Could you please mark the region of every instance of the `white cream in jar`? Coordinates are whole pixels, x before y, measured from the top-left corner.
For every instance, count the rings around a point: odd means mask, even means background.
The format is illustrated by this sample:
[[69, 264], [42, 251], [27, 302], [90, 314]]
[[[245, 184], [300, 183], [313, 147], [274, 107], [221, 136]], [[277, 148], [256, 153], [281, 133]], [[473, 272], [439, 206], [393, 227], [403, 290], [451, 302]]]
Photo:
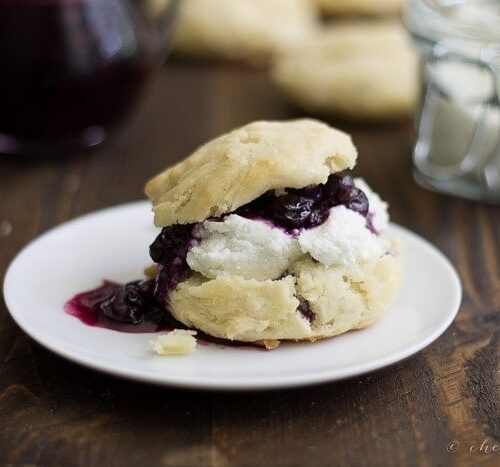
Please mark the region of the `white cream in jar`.
[[425, 186], [461, 196], [492, 201], [500, 201], [500, 113], [498, 102], [500, 59], [500, 2], [484, 0], [472, 1], [444, 0], [440, 1], [424, 0], [413, 0], [406, 11], [405, 21], [423, 54], [423, 81], [426, 88], [422, 105], [417, 140], [414, 151], [415, 179]]

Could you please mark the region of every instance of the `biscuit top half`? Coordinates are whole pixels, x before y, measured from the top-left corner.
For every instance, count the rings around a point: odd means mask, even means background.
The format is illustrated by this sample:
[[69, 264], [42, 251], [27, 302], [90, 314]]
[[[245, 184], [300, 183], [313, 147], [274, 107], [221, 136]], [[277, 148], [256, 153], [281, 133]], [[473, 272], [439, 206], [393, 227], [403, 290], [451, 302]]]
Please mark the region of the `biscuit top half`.
[[325, 183], [329, 175], [355, 166], [357, 152], [349, 135], [318, 121], [307, 119], [289, 121], [257, 121], [227, 133], [203, 145], [184, 160], [160, 173], [146, 184], [145, 192], [152, 201], [156, 225], [160, 227], [176, 224], [200, 222], [208, 218], [231, 212], [257, 198], [270, 189], [301, 188], [313, 184]]

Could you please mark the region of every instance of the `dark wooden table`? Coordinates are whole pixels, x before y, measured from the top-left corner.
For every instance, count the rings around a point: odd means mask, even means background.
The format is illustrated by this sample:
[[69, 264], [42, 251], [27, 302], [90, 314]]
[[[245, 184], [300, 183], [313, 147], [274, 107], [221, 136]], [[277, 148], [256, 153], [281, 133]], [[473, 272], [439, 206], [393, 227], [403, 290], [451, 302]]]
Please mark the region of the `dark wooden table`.
[[[409, 123], [367, 127], [337, 123], [352, 134], [360, 153], [357, 171], [391, 204], [392, 219], [435, 243], [456, 265], [463, 281], [464, 297], [459, 316], [443, 336], [422, 352], [388, 369], [342, 382], [286, 391], [235, 393], [202, 392], [167, 389], [121, 380], [68, 363], [35, 343], [16, 326], [0, 300], [0, 464], [140, 466], [253, 465], [301, 466], [344, 465], [390, 466], [411, 465], [500, 465], [499, 354], [500, 293], [499, 208], [438, 195], [421, 189], [412, 182], [410, 160], [412, 131]], [[145, 99], [121, 136], [112, 146], [64, 160], [31, 162], [0, 158], [0, 278], [14, 255], [31, 239], [54, 225], [96, 209], [141, 198], [144, 179], [182, 157], [203, 141], [249, 120], [296, 117], [274, 90], [264, 73], [225, 66], [172, 64], [165, 67], [146, 93]]]

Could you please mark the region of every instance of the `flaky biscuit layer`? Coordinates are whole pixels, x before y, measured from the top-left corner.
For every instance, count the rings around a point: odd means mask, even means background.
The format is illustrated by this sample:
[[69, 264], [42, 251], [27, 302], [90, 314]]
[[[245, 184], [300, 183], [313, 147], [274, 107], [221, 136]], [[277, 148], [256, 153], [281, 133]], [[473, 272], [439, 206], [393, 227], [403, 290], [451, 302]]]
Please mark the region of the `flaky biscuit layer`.
[[354, 166], [357, 153], [349, 135], [316, 120], [304, 119], [291, 121], [262, 121], [254, 122], [223, 135], [198, 148], [189, 157], [158, 175], [148, 182], [145, 189], [147, 195], [152, 199], [155, 216], [155, 224], [162, 227], [177, 223], [200, 222], [210, 217], [230, 212], [251, 201], [271, 189], [300, 188], [312, 184], [324, 183], [331, 174]]
[[[289, 271], [289, 275], [279, 280], [260, 281], [227, 275], [208, 280], [199, 275], [195, 275], [179, 285], [170, 295], [169, 307], [176, 320], [216, 337], [248, 342], [268, 340], [315, 340], [340, 334], [350, 330], [366, 327], [380, 317], [395, 297], [401, 278], [401, 267], [398, 255], [386, 255], [368, 262], [349, 266], [327, 267], [306, 257], [296, 262]], [[299, 303], [298, 296], [308, 301], [315, 318], [311, 322], [297, 310]]]

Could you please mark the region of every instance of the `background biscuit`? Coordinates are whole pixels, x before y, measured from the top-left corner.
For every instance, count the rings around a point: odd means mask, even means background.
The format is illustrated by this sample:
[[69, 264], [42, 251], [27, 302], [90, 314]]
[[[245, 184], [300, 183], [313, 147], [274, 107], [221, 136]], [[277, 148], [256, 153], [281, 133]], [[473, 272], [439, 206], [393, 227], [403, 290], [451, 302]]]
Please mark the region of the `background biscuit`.
[[336, 24], [329, 27], [299, 48], [277, 59], [272, 72], [275, 83], [291, 101], [308, 112], [319, 114], [336, 115], [361, 120], [377, 120], [390, 119], [410, 115], [415, 107], [418, 95], [418, 62], [417, 57], [402, 26], [398, 22], [387, 21], [381, 22], [360, 21]]
[[405, 0], [315, 0], [324, 14], [328, 16], [360, 15], [373, 16], [392, 14], [399, 12], [407, 1]]
[[178, 25], [174, 40], [174, 51], [182, 55], [197, 57], [211, 57], [243, 61], [256, 64], [267, 62], [273, 55], [298, 43], [313, 31], [316, 17], [313, 5], [310, 0], [181, 0], [179, 12]]

